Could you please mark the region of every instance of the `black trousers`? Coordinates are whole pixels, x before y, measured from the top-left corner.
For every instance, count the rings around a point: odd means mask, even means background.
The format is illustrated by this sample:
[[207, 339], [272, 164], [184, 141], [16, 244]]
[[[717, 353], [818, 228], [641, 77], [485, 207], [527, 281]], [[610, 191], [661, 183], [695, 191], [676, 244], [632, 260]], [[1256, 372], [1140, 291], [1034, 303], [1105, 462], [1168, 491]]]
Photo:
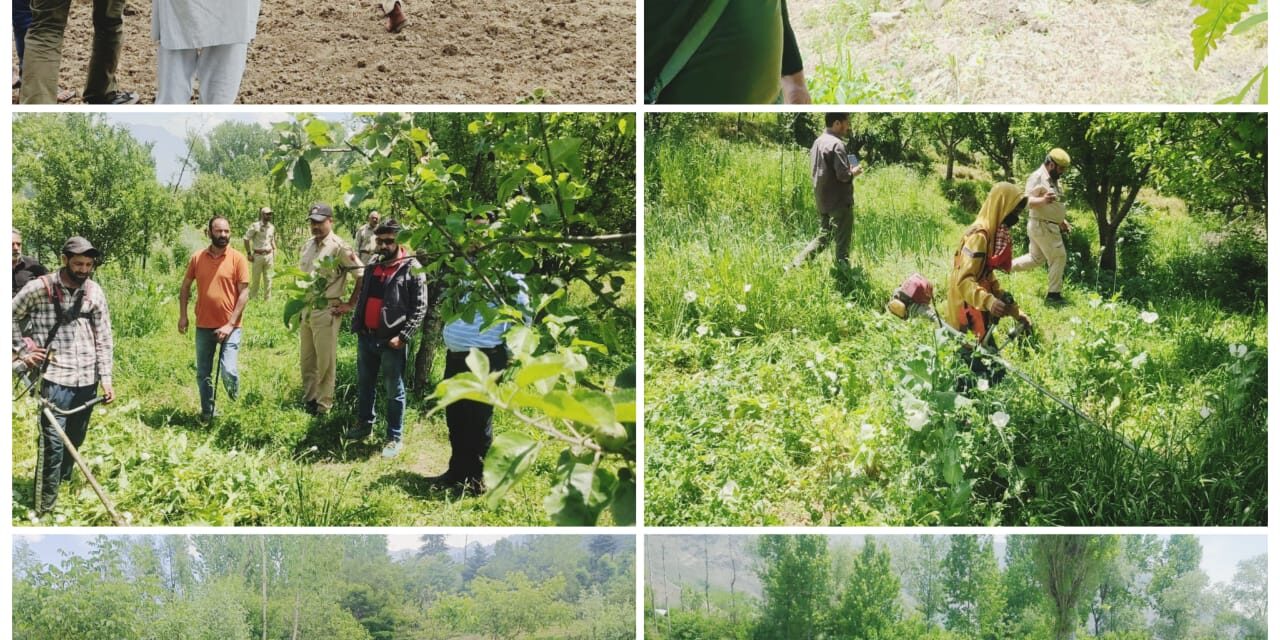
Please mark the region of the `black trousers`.
[[[451, 448], [451, 455], [446, 476], [459, 481], [483, 480], [483, 460], [493, 441], [493, 406], [470, 400], [462, 400], [447, 406], [445, 410]], [[448, 351], [444, 375], [446, 379], [469, 370], [466, 363], [468, 353]], [[483, 350], [483, 354], [488, 358], [490, 371], [494, 372], [504, 370], [508, 363], [508, 355], [505, 345]]]

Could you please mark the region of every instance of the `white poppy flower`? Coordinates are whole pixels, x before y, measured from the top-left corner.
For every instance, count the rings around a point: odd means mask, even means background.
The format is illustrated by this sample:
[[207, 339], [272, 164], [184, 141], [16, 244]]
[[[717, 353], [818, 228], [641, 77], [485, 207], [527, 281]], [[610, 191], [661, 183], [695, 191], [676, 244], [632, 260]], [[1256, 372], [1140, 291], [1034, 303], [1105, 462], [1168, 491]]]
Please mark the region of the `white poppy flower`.
[[1203, 419], [1207, 419], [1213, 412], [1209, 407], [1202, 407], [1199, 412], [1199, 413]]
[[1002, 429], [1010, 422], [1010, 416], [1006, 413], [1002, 411], [998, 411], [990, 416], [991, 421], [998, 429]]
[[746, 305], [742, 304], [739, 304], [735, 305], [736, 310], [740, 313], [744, 313], [748, 310], [747, 309]]
[[1139, 314], [1139, 318], [1146, 324], [1153, 324], [1158, 320], [1159, 316], [1156, 312], [1145, 311]]
[[692, 290], [688, 290], [683, 294], [683, 298], [686, 303], [691, 303], [695, 302], [697, 298], [697, 294]]
[[985, 391], [989, 390], [990, 386], [988, 379], [984, 378], [980, 378], [977, 383], [977, 387], [979, 391]]
[[705, 325], [699, 325], [696, 330], [697, 335], [701, 337], [707, 335], [709, 328]]
[[743, 291], [744, 293], [749, 292], [752, 290], [752, 284], [750, 283], [745, 283], [743, 287]]

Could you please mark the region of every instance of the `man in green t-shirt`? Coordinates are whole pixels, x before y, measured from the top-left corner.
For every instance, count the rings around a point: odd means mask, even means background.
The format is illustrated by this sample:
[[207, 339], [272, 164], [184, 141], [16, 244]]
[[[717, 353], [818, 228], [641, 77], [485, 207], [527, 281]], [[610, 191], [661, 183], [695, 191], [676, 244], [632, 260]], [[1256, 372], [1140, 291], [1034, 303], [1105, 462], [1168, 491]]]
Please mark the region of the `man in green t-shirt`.
[[645, 88], [648, 101], [678, 104], [757, 104], [778, 102], [780, 98], [789, 104], [808, 104], [810, 100], [804, 77], [802, 57], [790, 24], [785, 0], [652, 0], [646, 4], [645, 33]]

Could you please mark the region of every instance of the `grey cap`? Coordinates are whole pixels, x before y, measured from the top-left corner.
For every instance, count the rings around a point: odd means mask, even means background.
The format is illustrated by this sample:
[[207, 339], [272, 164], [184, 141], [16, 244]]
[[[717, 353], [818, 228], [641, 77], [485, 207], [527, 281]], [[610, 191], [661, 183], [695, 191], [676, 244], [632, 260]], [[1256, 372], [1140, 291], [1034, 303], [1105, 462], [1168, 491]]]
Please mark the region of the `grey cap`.
[[66, 256], [75, 256], [84, 255], [95, 259], [100, 257], [100, 252], [95, 248], [91, 244], [87, 239], [79, 236], [74, 236], [67, 239], [62, 248], [62, 254]]
[[317, 202], [312, 205], [309, 210], [309, 220], [317, 222], [321, 222], [328, 219], [332, 219], [333, 211], [330, 205], [322, 202]]

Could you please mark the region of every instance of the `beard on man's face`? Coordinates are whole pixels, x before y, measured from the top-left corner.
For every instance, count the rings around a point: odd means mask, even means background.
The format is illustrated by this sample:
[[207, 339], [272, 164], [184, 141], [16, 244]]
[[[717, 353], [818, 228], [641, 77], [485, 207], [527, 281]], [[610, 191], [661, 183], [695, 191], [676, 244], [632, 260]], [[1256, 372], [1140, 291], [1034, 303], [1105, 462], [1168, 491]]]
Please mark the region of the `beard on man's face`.
[[217, 247], [222, 248], [227, 247], [230, 241], [230, 237], [213, 237], [212, 240], [212, 244]]

